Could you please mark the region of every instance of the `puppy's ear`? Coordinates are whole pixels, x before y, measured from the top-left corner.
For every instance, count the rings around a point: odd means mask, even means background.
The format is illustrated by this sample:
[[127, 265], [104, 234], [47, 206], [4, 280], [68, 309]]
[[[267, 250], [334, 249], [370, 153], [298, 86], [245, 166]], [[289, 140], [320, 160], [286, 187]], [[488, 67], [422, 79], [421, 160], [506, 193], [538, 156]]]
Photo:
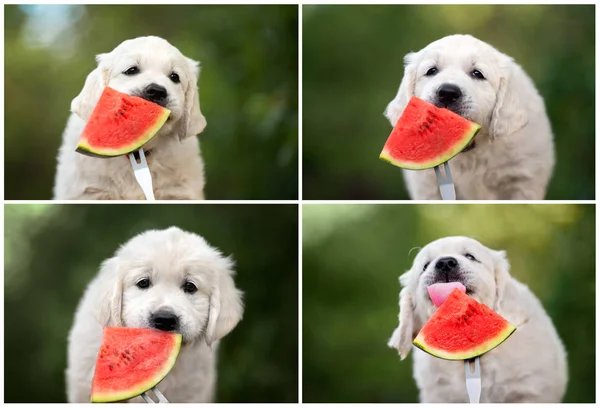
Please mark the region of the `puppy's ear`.
[[511, 277], [509, 273], [510, 266], [506, 256], [506, 251], [492, 251], [492, 255], [494, 262], [494, 275], [496, 287], [496, 299], [494, 305], [494, 311], [499, 312], [502, 308], [504, 299], [508, 298], [507, 293], [511, 281]]
[[237, 324], [241, 320], [243, 312], [242, 292], [237, 289], [233, 280], [233, 272], [230, 268], [220, 272], [216, 284], [212, 289], [210, 297], [210, 306], [209, 317], [205, 337], [206, 343], [210, 346], [216, 341], [228, 334]]
[[404, 57], [405, 65], [404, 75], [396, 96], [386, 107], [384, 114], [390, 122], [392, 126], [395, 126], [404, 109], [415, 92], [416, 76], [416, 67], [415, 61], [417, 57], [417, 53], [409, 53]]
[[102, 93], [104, 89], [108, 84], [109, 73], [103, 61], [106, 60], [108, 54], [100, 54], [95, 57], [98, 65], [87, 77], [84, 86], [79, 95], [72, 100], [71, 105], [71, 111], [76, 114], [81, 118], [86, 121], [88, 120]]
[[189, 72], [191, 73], [191, 77], [188, 83], [185, 93], [184, 113], [180, 121], [179, 129], [177, 131], [180, 140], [195, 136], [203, 131], [207, 123], [205, 118], [202, 114], [200, 108], [197, 80], [200, 70], [199, 63], [188, 58], [186, 58]]
[[93, 289], [96, 293], [96, 305], [94, 309], [98, 322], [104, 326], [123, 326], [121, 311], [122, 311], [122, 293], [123, 289], [122, 278], [119, 269], [119, 263], [117, 258], [112, 258], [103, 262], [98, 277], [98, 286], [93, 285]]
[[404, 288], [400, 291], [399, 300], [400, 311], [399, 316], [399, 325], [394, 331], [388, 342], [388, 346], [396, 349], [399, 353], [402, 360], [406, 358], [410, 351], [412, 346], [413, 337], [415, 325], [414, 321], [415, 305], [412, 293], [410, 291], [410, 286], [408, 283], [410, 270], [400, 277], [400, 281]]
[[494, 273], [496, 286], [496, 298], [494, 304], [494, 310], [518, 328], [528, 320], [529, 312], [527, 308], [523, 307], [524, 303], [520, 302], [522, 295], [519, 290], [519, 286], [509, 273], [509, 264], [507, 260], [505, 251], [492, 251], [492, 255], [494, 259], [494, 265], [495, 269]]
[[528, 117], [526, 109], [519, 95], [521, 85], [516, 81], [516, 77], [521, 74], [515, 66], [515, 63], [511, 60], [504, 71], [504, 75], [500, 79], [500, 83], [495, 106], [493, 110], [489, 128], [489, 133], [491, 138], [495, 138], [509, 135], [523, 128], [528, 122]]

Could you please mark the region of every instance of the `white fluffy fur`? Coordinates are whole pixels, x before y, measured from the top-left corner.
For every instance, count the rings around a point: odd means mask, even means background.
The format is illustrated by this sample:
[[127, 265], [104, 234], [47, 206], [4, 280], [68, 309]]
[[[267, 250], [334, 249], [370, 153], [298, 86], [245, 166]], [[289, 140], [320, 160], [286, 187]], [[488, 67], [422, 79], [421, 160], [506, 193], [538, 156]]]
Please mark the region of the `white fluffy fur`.
[[[114, 256], [103, 263], [98, 275], [89, 285], [78, 307], [69, 337], [68, 347], [67, 392], [69, 402], [90, 402], [91, 383], [104, 326], [117, 326], [150, 328], [150, 314], [158, 310], [169, 309], [179, 317], [183, 342], [175, 367], [157, 387], [171, 402], [209, 402], [213, 399], [216, 376], [216, 356], [219, 340], [235, 327], [243, 314], [242, 293], [236, 289], [233, 279], [233, 262], [211, 246], [200, 236], [172, 227], [165, 230], [150, 230], [135, 237], [118, 249]], [[182, 286], [187, 280], [197, 285], [198, 291], [192, 294], [183, 291]], [[135, 285], [141, 278], [150, 278], [152, 283], [149, 289], [140, 289]], [[139, 397], [134, 401], [141, 402]]]
[[[400, 293], [400, 305], [399, 324], [387, 345], [398, 350], [403, 360], [412, 348], [412, 341], [435, 310], [427, 292], [427, 286], [435, 281], [435, 262], [442, 256], [453, 256], [459, 261], [461, 280], [473, 298], [491, 308], [518, 328], [504, 343], [480, 357], [482, 384], [481, 402], [505, 403], [526, 402], [560, 402], [565, 392], [567, 380], [567, 367], [565, 350], [551, 320], [533, 293], [509, 274], [509, 265], [504, 252], [489, 249], [474, 239], [463, 237], [446, 237], [433, 242], [423, 248], [416, 257], [412, 268], [400, 277], [403, 288]], [[462, 361], [447, 361], [432, 356], [415, 347], [414, 359], [414, 376], [420, 391], [420, 402], [468, 402], [465, 385], [464, 366]], [[469, 252], [477, 261], [468, 260], [465, 256]]]
[[[458, 114], [481, 125], [482, 129], [475, 138], [475, 147], [454, 157], [449, 162], [455, 185], [457, 199], [544, 199], [554, 164], [554, 150], [551, 126], [546, 114], [543, 100], [529, 77], [511, 58], [501, 53], [488, 44], [468, 35], [452, 35], [433, 42], [420, 51], [406, 55], [404, 76], [396, 96], [386, 108], [385, 115], [394, 127], [411, 97], [416, 96], [428, 102], [435, 103], [438, 88], [443, 84], [453, 84], [461, 89], [464, 98]], [[441, 199], [433, 170], [404, 170], [406, 185], [412, 199], [424, 200]], [[481, 70], [486, 79], [481, 81], [469, 75], [473, 69]], [[436, 66], [439, 72], [433, 76], [426, 76], [427, 70]]]
[[[150, 36], [124, 41], [111, 52], [97, 56], [98, 67], [90, 73], [80, 94], [72, 101], [71, 108], [72, 112], [63, 135], [63, 142], [58, 154], [58, 165], [54, 189], [54, 199], [96, 199], [129, 200], [144, 199], [143, 193], [135, 179], [129, 162], [125, 157], [105, 158], [88, 157], [75, 151], [80, 136], [104, 88], [108, 86], [124, 93], [131, 94], [140, 91], [152, 83], [163, 86], [167, 89], [169, 100], [168, 107], [172, 112], [167, 122], [159, 132], [143, 149], [153, 149], [147, 160], [152, 174], [155, 199], [204, 199], [204, 169], [197, 136], [206, 127], [206, 121], [200, 110], [197, 82], [200, 64], [184, 56], [164, 39]], [[140, 73], [131, 77], [122, 73], [132, 66], [139, 66]], [[180, 83], [174, 83], [168, 77], [174, 71], [180, 76]]]

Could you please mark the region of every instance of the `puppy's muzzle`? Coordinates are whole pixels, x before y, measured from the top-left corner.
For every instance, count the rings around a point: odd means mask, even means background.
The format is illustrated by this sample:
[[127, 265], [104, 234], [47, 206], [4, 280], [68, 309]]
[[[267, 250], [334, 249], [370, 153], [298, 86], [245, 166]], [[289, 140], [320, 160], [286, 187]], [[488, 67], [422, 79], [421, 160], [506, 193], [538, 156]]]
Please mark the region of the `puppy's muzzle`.
[[159, 310], [151, 315], [150, 320], [151, 326], [156, 329], [164, 331], [176, 331], [179, 327], [179, 319], [176, 315], [169, 311]]
[[147, 100], [158, 104], [162, 106], [166, 105], [168, 94], [166, 88], [157, 84], [152, 83], [145, 88], [142, 92], [142, 98]]
[[449, 106], [459, 101], [462, 97], [462, 93], [459, 87], [455, 85], [445, 83], [441, 85], [437, 92], [438, 97], [438, 101], [445, 106]]

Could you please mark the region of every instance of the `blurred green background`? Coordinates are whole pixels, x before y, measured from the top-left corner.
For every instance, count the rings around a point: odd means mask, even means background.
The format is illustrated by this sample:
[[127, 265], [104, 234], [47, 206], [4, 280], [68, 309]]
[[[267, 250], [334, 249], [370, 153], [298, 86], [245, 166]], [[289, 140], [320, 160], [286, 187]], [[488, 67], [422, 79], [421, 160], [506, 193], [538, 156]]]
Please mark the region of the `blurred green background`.
[[72, 323], [78, 301], [103, 260], [111, 256], [120, 245], [146, 229], [174, 226], [202, 235], [212, 245], [233, 256], [236, 262], [236, 285], [244, 292], [245, 310], [243, 321], [221, 342], [219, 350], [217, 402], [297, 402], [298, 388], [298, 207], [294, 205], [73, 205], [5, 205], [4, 378], [4, 402], [64, 402], [67, 335]]
[[418, 394], [412, 375], [412, 351], [402, 363], [396, 351], [387, 347], [386, 343], [398, 323], [398, 276], [410, 268], [417, 248], [443, 236], [464, 235], [474, 237], [493, 249], [506, 249], [513, 277], [529, 286], [545, 307], [566, 347], [569, 367], [569, 383], [564, 402], [595, 402], [595, 367], [595, 205], [368, 205], [303, 205], [303, 402], [389, 402], [417, 402]]
[[185, 55], [202, 63], [199, 90], [202, 110], [209, 124], [200, 137], [203, 157], [205, 161], [207, 182], [205, 193], [208, 199], [295, 199], [298, 195], [298, 10], [296, 5], [190, 5], [118, 5], [102, 6], [64, 5], [10, 5], [5, 7], [5, 148], [5, 199], [51, 199], [57, 153], [68, 116], [71, 101], [82, 89], [87, 74], [95, 68], [94, 55], [110, 51], [124, 40], [147, 35], [155, 35], [165, 38]]
[[309, 199], [408, 199], [400, 169], [377, 158], [392, 128], [382, 112], [396, 94], [404, 71], [403, 56], [411, 51], [418, 51], [433, 41], [451, 34], [471, 34], [514, 58], [532, 78], [544, 99], [556, 139], [557, 163], [546, 199], [594, 199], [595, 139], [595, 5], [458, 5], [326, 6], [308, 5], [303, 7], [303, 197]]

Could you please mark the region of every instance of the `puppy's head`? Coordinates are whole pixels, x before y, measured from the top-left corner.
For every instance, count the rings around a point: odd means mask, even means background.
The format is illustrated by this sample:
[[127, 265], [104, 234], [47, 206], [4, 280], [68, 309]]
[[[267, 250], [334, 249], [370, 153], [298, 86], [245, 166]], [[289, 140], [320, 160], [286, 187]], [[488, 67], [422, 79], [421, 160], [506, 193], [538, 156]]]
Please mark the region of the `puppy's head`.
[[473, 239], [465, 237], [447, 237], [435, 241], [424, 247], [415, 258], [412, 268], [401, 276], [400, 280], [403, 287], [400, 294], [400, 323], [389, 342], [390, 347], [397, 348], [402, 358], [406, 357], [412, 345], [412, 341], [427, 320], [432, 316], [436, 309], [426, 289], [433, 284], [451, 282], [461, 282], [466, 288], [466, 293], [478, 301], [497, 311], [499, 301], [502, 297], [505, 286], [510, 278], [508, 271], [509, 267], [504, 252], [492, 250]]
[[388, 104], [385, 114], [394, 127], [411, 97], [416, 96], [439, 107], [447, 108], [465, 118], [480, 124], [484, 130], [482, 133], [494, 137], [512, 133], [522, 128], [527, 122], [525, 106], [519, 98], [519, 92], [516, 77], [523, 74], [513, 60], [488, 44], [469, 35], [452, 35], [433, 42], [420, 51], [406, 55], [405, 60], [405, 73], [396, 97]]
[[98, 297], [98, 319], [102, 324], [155, 329], [182, 333], [184, 345], [203, 338], [209, 345], [224, 336], [233, 329], [242, 317], [243, 309], [241, 293], [235, 286], [233, 279], [233, 262], [211, 246], [200, 236], [172, 227], [165, 230], [151, 230], [134, 237], [117, 251], [114, 257], [105, 262], [99, 276], [104, 285]]
[[199, 64], [181, 54], [181, 52], [162, 38], [150, 36], [125, 41], [109, 53], [96, 56], [98, 67], [90, 73], [80, 94], [72, 101], [71, 110], [83, 119], [88, 120], [103, 90], [107, 86], [127, 94], [141, 97], [171, 110], [171, 115], [155, 139], [164, 135], [175, 135], [181, 140], [201, 133], [206, 125], [206, 121], [200, 110], [197, 83], [199, 72]]

